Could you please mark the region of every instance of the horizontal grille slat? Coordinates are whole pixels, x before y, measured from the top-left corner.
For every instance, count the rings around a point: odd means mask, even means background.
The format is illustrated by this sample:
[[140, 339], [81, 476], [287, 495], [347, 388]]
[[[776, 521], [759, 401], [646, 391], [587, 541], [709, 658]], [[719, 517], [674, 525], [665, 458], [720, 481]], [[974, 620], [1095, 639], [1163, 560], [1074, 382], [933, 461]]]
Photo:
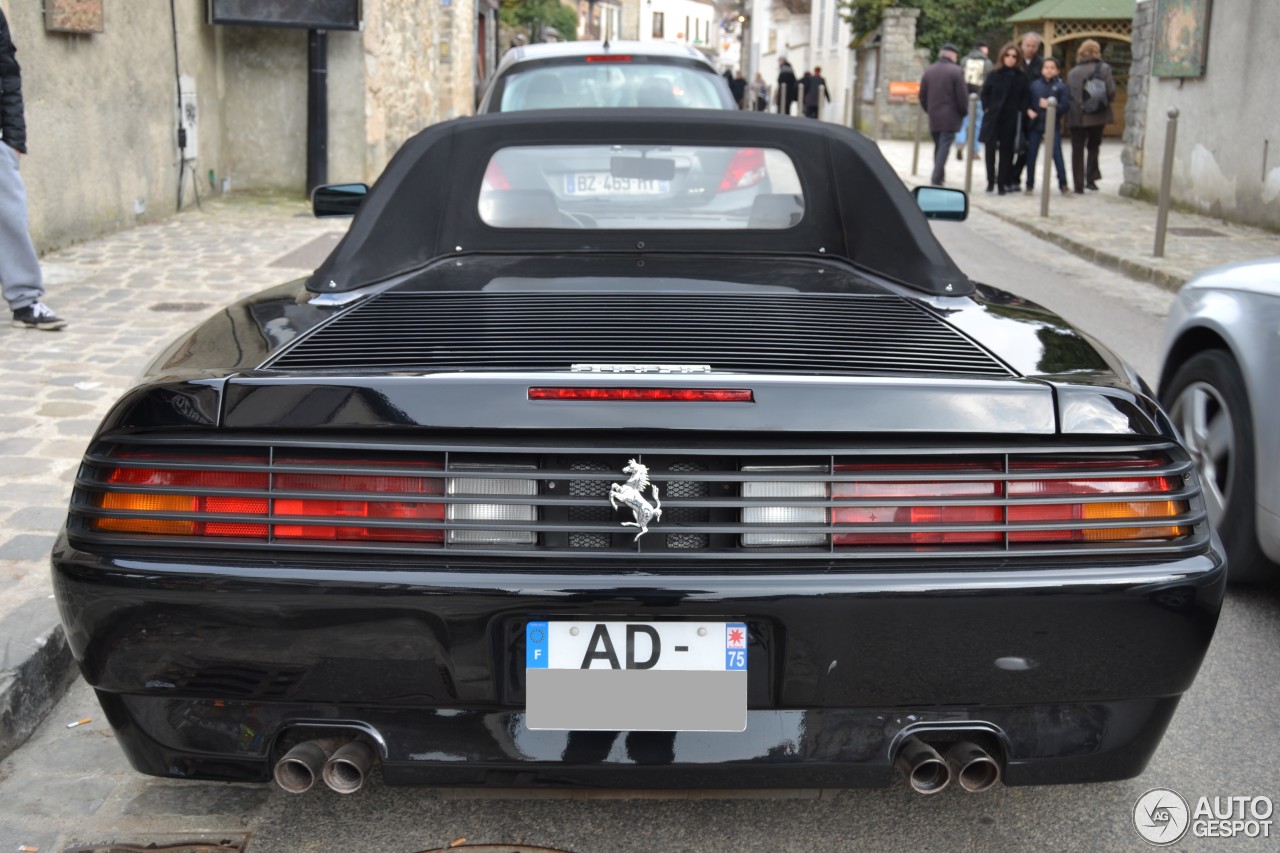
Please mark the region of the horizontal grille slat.
[[929, 310], [908, 299], [890, 295], [612, 294], [411, 293], [386, 292], [371, 298], [308, 335], [263, 366], [283, 370], [355, 369], [360, 370], [434, 369], [439, 370], [568, 370], [573, 364], [624, 362], [706, 364], [717, 370], [846, 375], [887, 374], [1013, 376], [1008, 368]]
[[[313, 439], [294, 435], [266, 445], [244, 436], [127, 436], [92, 446], [76, 480], [69, 530], [74, 537], [100, 542], [239, 549], [425, 552], [613, 559], [700, 558], [739, 560], [898, 560], [911, 569], [938, 557], [1125, 555], [1129, 558], [1191, 551], [1207, 542], [1206, 515], [1190, 459], [1172, 442], [1118, 446], [973, 446], [949, 449], [895, 446], [829, 448], [827, 453], [788, 447], [747, 451], [725, 447], [578, 449], [549, 446], [498, 450], [440, 441]], [[647, 464], [663, 513], [637, 543], [629, 509], [609, 505], [610, 486], [624, 484], [628, 457]], [[368, 530], [371, 541], [315, 541], [317, 529], [348, 530]], [[903, 535], [952, 537], [940, 544], [887, 547], [874, 536], [896, 545]], [[1028, 538], [1085, 532], [1081, 542], [1041, 544]], [[408, 507], [404, 514], [359, 513], [373, 503]], [[346, 508], [350, 514], [315, 515], [314, 503]], [[504, 544], [484, 544], [485, 535], [510, 534]], [[142, 517], [156, 526], [140, 532], [130, 525]], [[1088, 504], [1095, 515], [1060, 515]], [[942, 484], [956, 491], [931, 491], [919, 484]], [[1117, 530], [1135, 541], [1102, 539]], [[472, 494], [505, 482], [501, 492]], [[394, 539], [407, 530], [418, 544]], [[216, 532], [187, 534], [200, 524]], [[825, 491], [811, 497], [814, 483]]]

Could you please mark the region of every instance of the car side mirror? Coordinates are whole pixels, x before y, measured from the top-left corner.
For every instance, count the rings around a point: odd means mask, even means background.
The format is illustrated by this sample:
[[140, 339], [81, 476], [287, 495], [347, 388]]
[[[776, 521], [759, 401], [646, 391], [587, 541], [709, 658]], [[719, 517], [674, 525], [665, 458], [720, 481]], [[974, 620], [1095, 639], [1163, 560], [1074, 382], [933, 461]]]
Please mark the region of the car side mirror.
[[917, 186], [913, 191], [916, 201], [926, 218], [942, 220], [963, 221], [967, 218], [969, 206], [968, 197], [962, 190], [928, 186]]
[[368, 192], [368, 185], [361, 183], [349, 183], [318, 186], [312, 192], [312, 205], [314, 217], [352, 216], [356, 213]]

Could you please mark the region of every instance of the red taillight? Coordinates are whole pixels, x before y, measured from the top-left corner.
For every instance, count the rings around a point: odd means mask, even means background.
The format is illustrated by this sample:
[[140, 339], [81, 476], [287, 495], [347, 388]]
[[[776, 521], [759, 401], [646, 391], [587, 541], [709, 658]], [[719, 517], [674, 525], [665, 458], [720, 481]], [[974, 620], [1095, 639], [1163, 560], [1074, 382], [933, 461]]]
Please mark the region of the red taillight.
[[[1124, 469], [1151, 468], [1166, 463], [1161, 459], [1083, 459], [1012, 460], [1006, 477], [1001, 462], [983, 461], [937, 464], [928, 463], [837, 465], [835, 471], [840, 475], [865, 474], [866, 480], [831, 482], [832, 499], [891, 500], [893, 504], [832, 507], [832, 523], [842, 528], [831, 537], [835, 546], [1001, 543], [1007, 534], [1009, 544], [1125, 541], [1176, 538], [1188, 535], [1189, 527], [1176, 524], [1120, 527], [1099, 524], [1126, 521], [1172, 520], [1188, 510], [1186, 501], [1151, 499], [1176, 492], [1182, 486], [1179, 477], [1141, 476]], [[998, 530], [917, 530], [856, 532], [849, 525], [970, 525], [1003, 528]], [[1049, 474], [1072, 471], [1075, 475], [1055, 479]], [[940, 503], [944, 505], [911, 504], [912, 499]], [[1016, 479], [1025, 474], [1045, 475], [1031, 479]], [[1056, 529], [1033, 529], [1053, 524]], [[985, 504], [983, 497], [1000, 501]], [[901, 479], [880, 479], [897, 474]]]
[[[281, 453], [273, 462], [280, 468], [313, 466], [363, 468], [396, 466], [411, 469], [408, 474], [239, 471], [190, 468], [127, 467], [111, 468], [104, 478], [107, 486], [146, 486], [154, 492], [107, 491], [98, 498], [101, 509], [128, 512], [131, 517], [97, 518], [93, 522], [96, 529], [113, 532], [164, 535], [367, 541], [442, 542], [444, 530], [356, 524], [334, 524], [333, 520], [442, 521], [445, 515], [444, 503], [421, 500], [385, 500], [396, 495], [444, 495], [444, 477], [416, 475], [419, 470], [439, 469], [439, 463], [401, 460], [376, 462], [293, 457]], [[123, 459], [147, 459], [194, 466], [206, 461], [198, 458], [122, 452]], [[261, 495], [175, 494], [160, 491], [170, 488], [186, 490], [241, 490]], [[377, 500], [341, 497], [307, 497], [299, 493], [371, 493]], [[266, 456], [218, 460], [267, 466]], [[262, 517], [262, 522], [209, 518], [212, 514]], [[190, 518], [155, 518], [156, 514], [194, 516]]]
[[528, 391], [528, 399], [533, 400], [646, 402], [753, 402], [753, 392], [749, 389], [653, 388], [633, 387], [532, 387]]
[[492, 190], [503, 191], [511, 189], [511, 185], [496, 159], [490, 159], [489, 163], [486, 169], [482, 185], [482, 190]]
[[628, 55], [616, 55], [606, 54], [604, 55], [590, 55], [585, 58], [586, 63], [627, 63], [632, 61], [632, 56]]
[[746, 188], [759, 184], [766, 177], [765, 157], [762, 149], [748, 148], [735, 151], [728, 164], [719, 186], [720, 191]]

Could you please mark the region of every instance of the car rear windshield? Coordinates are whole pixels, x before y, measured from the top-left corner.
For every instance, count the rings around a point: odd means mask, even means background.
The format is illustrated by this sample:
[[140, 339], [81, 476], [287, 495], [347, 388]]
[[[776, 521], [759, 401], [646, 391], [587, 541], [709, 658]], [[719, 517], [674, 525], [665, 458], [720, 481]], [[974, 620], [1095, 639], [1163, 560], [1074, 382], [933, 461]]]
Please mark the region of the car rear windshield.
[[691, 230], [784, 229], [800, 224], [804, 211], [804, 199], [796, 167], [787, 154], [775, 148], [631, 145], [523, 146], [499, 149], [489, 161], [479, 195], [479, 216], [490, 227], [610, 230], [687, 229]]
[[714, 73], [694, 67], [676, 64], [643, 62], [629, 57], [608, 56], [604, 57], [586, 57], [571, 64], [530, 65], [505, 75], [499, 111], [575, 108], [618, 107], [664, 107], [706, 109], [720, 109], [728, 106], [717, 87], [719, 80]]

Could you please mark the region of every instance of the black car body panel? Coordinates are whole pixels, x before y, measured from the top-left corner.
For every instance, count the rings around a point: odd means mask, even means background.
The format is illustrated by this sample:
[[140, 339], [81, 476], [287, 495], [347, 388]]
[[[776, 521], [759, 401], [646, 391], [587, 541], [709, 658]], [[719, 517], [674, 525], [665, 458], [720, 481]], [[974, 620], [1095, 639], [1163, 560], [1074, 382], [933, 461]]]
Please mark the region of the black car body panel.
[[[878, 156], [853, 134], [743, 116], [638, 131], [632, 118], [499, 116], [424, 132], [375, 187], [343, 244], [312, 279], [278, 286], [229, 307], [170, 345], [107, 416], [87, 451], [53, 563], [54, 585], [71, 649], [136, 769], [158, 775], [263, 782], [291, 746], [333, 734], [370, 744], [391, 784], [690, 788], [887, 785], [903, 743], [973, 741], [993, 755], [1007, 784], [1097, 781], [1141, 773], [1202, 662], [1223, 600], [1225, 561], [1207, 523], [1194, 468], [1150, 392], [1119, 359], [1041, 307], [959, 275]], [[551, 144], [590, 125], [594, 138], [751, 139], [801, 156], [805, 219], [792, 233], [700, 235], [629, 233], [499, 231], [469, 217], [488, 154], [441, 159], [445, 172], [414, 174], [430, 153], [492, 150], [491, 133]], [[651, 624], [709, 621], [746, 625], [745, 732], [548, 731], [528, 727], [527, 626], [566, 619]], [[664, 512], [644, 531], [609, 504], [628, 459], [644, 463]], [[843, 209], [816, 189], [845, 158], [857, 162], [859, 204]], [[401, 218], [417, 211], [451, 235], [424, 247]], [[865, 252], [861, 221], [899, 223], [886, 244]], [[444, 224], [443, 209], [462, 196], [458, 221]]]

